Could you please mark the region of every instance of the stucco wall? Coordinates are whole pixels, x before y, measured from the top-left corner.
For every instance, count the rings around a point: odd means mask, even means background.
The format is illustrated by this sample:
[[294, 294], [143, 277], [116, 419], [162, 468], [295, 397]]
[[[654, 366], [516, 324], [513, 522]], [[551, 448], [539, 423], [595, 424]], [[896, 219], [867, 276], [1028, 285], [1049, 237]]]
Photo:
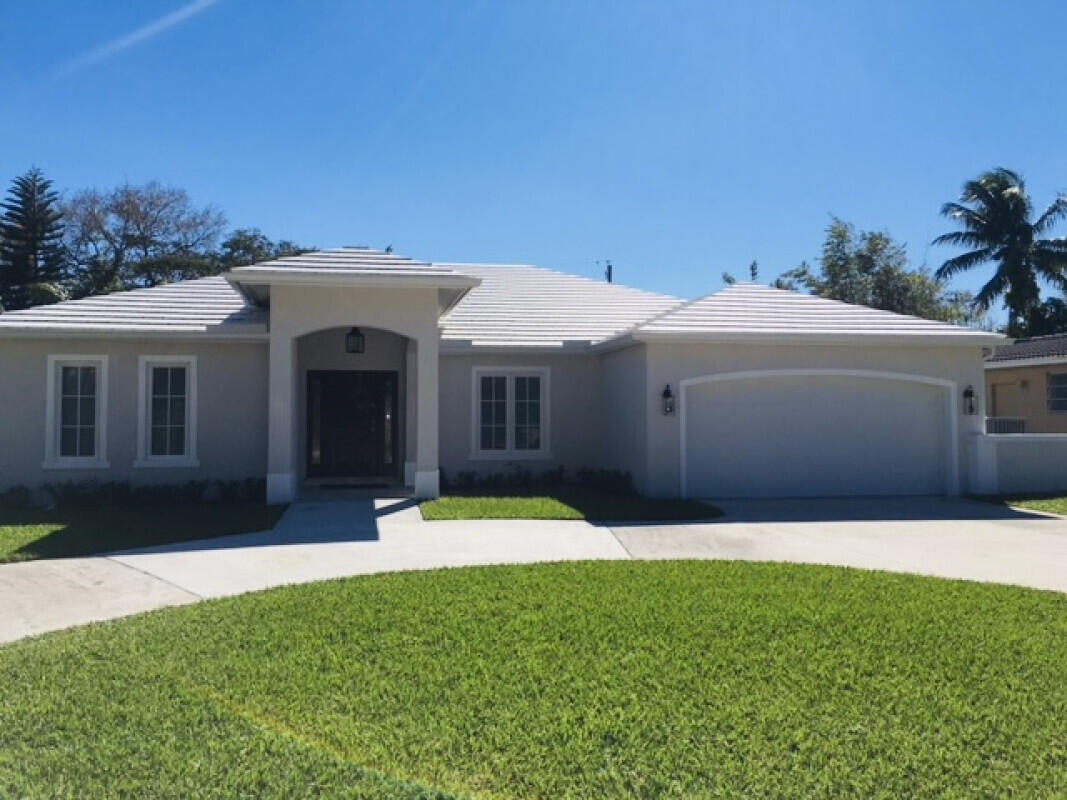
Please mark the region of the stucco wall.
[[972, 437], [970, 444], [977, 470], [974, 492], [981, 494], [1024, 494], [1067, 491], [1067, 434], [1004, 434], [1000, 435], [979, 435]]
[[[654, 496], [675, 496], [680, 491], [680, 416], [663, 416], [657, 397], [667, 383], [677, 393], [680, 380], [718, 373], [759, 370], [812, 368], [869, 370], [916, 374], [956, 381], [960, 392], [968, 385], [974, 386], [978, 406], [976, 415], [959, 415], [960, 461], [960, 485], [963, 492], [968, 488], [967, 437], [981, 432], [983, 415], [983, 364], [981, 348], [895, 346], [881, 347], [863, 347], [843, 345], [695, 344], [650, 343], [648, 347], [646, 392], [648, 429], [648, 470], [647, 493]], [[828, 408], [825, 413], [833, 415], [833, 408]], [[780, 412], [788, 415], [788, 407]]]
[[[36, 488], [43, 484], [71, 480], [126, 480], [137, 483], [178, 483], [195, 479], [239, 479], [264, 476], [266, 469], [266, 422], [267, 344], [198, 343], [193, 341], [58, 339], [0, 339], [0, 488], [21, 484]], [[45, 451], [46, 375], [48, 355], [108, 355], [107, 445], [108, 469], [42, 469]], [[144, 355], [192, 355], [197, 356], [198, 402], [197, 449], [200, 468], [134, 468], [137, 448], [139, 377], [138, 357]]]
[[646, 429], [649, 403], [656, 400], [646, 389], [646, 350], [644, 345], [640, 344], [607, 353], [601, 357], [602, 388], [604, 397], [603, 416], [604, 439], [603, 443], [604, 465], [630, 474], [637, 489], [644, 492], [647, 480], [648, 439]]
[[1051, 367], [1045, 366], [987, 369], [985, 375], [990, 417], [1025, 417], [1027, 433], [1067, 433], [1067, 412], [1049, 412], [1047, 404], [1047, 382], [1049, 373], [1067, 373], [1067, 364]]
[[[603, 416], [600, 364], [597, 358], [589, 356], [521, 355], [442, 355], [440, 365], [440, 450], [442, 467], [453, 477], [460, 471], [471, 471], [483, 474], [506, 472], [516, 465], [538, 472], [561, 465], [569, 469], [603, 466], [602, 440]], [[550, 458], [512, 460], [490, 459], [472, 459], [472, 374], [476, 367], [522, 368], [549, 368]]]

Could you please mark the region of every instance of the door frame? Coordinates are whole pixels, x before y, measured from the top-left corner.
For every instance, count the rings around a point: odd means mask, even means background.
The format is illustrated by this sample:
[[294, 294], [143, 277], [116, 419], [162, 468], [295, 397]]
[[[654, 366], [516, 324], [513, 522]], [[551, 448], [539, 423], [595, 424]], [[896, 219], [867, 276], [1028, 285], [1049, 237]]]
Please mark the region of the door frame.
[[679, 381], [679, 396], [678, 409], [680, 429], [679, 453], [680, 457], [680, 497], [689, 497], [687, 467], [687, 393], [689, 388], [702, 384], [731, 381], [771, 379], [785, 377], [847, 377], [872, 380], [879, 380], [930, 385], [943, 389], [945, 393], [946, 430], [944, 448], [946, 463], [945, 495], [959, 496], [959, 451], [958, 420], [959, 406], [957, 382], [924, 375], [886, 371], [822, 368], [795, 368], [729, 372], [699, 376]]
[[[306, 479], [317, 480], [335, 480], [348, 478], [354, 480], [366, 480], [378, 477], [400, 480], [403, 465], [399, 457], [399, 448], [401, 433], [400, 420], [398, 416], [400, 391], [399, 370], [306, 369], [305, 374], [304, 401], [304, 432], [305, 444], [304, 475]], [[312, 419], [311, 400], [311, 383], [313, 375], [325, 374], [367, 374], [392, 376], [394, 389], [392, 395], [391, 413], [393, 422], [391, 451], [392, 459], [392, 468], [374, 476], [336, 475], [311, 475], [311, 455], [312, 447], [311, 424]]]

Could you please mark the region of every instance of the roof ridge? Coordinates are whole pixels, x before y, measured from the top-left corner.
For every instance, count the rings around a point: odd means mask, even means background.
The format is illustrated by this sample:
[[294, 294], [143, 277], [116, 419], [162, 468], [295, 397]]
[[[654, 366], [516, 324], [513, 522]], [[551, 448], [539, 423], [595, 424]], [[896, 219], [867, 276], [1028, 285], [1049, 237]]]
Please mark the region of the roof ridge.
[[431, 262], [437, 265], [452, 267], [479, 267], [496, 268], [503, 267], [531, 269], [566, 278], [580, 280], [592, 285], [617, 288], [640, 293], [644, 295], [672, 299], [680, 301], [683, 299], [671, 295], [640, 288], [628, 284], [602, 281], [586, 276], [549, 267], [525, 263], [468, 262]]

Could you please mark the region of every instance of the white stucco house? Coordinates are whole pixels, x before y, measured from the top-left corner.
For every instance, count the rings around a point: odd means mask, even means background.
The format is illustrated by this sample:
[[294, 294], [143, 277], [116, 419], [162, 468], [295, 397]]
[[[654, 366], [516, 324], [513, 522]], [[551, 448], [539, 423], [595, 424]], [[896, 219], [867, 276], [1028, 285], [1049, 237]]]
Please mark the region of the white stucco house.
[[997, 335], [755, 285], [735, 285], [692, 302], [530, 266], [422, 262], [364, 248], [342, 248], [242, 267], [220, 276], [0, 314], [0, 487], [89, 479], [158, 483], [265, 476], [271, 502], [291, 501], [309, 484], [335, 482], [406, 485], [419, 498], [438, 495], [441, 468], [449, 472], [592, 467], [628, 471], [640, 491], [653, 496], [735, 497], [912, 494], [958, 494], [976, 481], [973, 437], [983, 433], [983, 351], [1002, 340]]

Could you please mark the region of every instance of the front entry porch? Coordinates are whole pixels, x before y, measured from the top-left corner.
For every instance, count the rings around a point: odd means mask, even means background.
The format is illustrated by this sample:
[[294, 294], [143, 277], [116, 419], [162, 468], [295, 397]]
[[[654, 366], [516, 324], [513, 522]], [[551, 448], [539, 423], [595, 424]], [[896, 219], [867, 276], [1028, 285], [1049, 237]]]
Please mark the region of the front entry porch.
[[[337, 290], [326, 292], [318, 288], [274, 287], [271, 305], [268, 502], [290, 502], [302, 495], [341, 492], [373, 487], [423, 498], [438, 496], [438, 312], [436, 301], [420, 309], [414, 293]], [[351, 349], [346, 335], [358, 325], [364, 346]]]

